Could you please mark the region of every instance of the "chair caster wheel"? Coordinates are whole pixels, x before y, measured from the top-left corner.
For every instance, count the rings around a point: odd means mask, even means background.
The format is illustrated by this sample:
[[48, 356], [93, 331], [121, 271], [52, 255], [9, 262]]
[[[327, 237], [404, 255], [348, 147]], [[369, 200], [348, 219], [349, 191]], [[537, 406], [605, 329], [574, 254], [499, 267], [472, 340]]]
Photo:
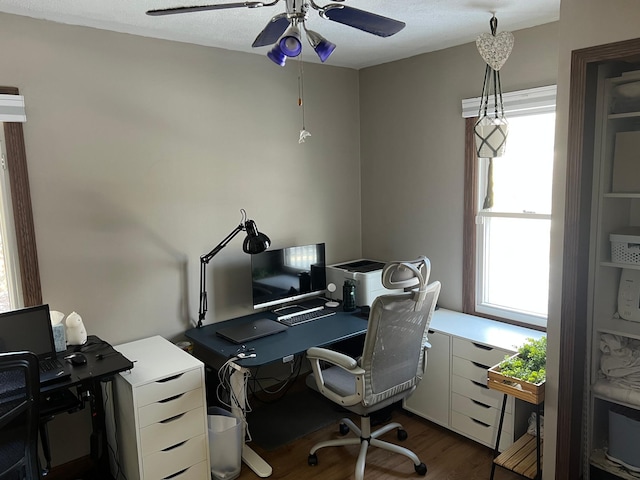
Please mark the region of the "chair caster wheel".
[[409, 437], [405, 429], [399, 428], [397, 431], [397, 437], [399, 441], [403, 441], [407, 439]]
[[347, 435], [350, 431], [350, 430], [349, 426], [343, 423], [340, 423], [339, 428], [339, 432], [341, 436]]
[[[310, 454], [308, 457], [308, 465], [311, 466], [317, 466], [318, 462], [317, 456], [314, 454]], [[425, 469], [426, 471], [426, 466]]]
[[415, 465], [414, 468], [417, 474], [422, 475], [422, 476], [426, 475], [427, 471], [427, 468], [425, 464], [423, 463], [418, 464], [420, 465]]

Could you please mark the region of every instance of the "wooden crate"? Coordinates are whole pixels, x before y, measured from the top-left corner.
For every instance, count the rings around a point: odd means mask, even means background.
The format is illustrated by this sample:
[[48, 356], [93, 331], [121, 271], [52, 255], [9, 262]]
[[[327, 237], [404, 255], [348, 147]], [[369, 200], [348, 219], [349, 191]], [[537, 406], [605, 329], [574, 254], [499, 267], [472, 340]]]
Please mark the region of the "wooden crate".
[[500, 371], [499, 363], [488, 370], [488, 375], [487, 386], [492, 389], [500, 391], [532, 404], [537, 405], [544, 401], [545, 382], [538, 384], [533, 384], [520, 379], [504, 375]]

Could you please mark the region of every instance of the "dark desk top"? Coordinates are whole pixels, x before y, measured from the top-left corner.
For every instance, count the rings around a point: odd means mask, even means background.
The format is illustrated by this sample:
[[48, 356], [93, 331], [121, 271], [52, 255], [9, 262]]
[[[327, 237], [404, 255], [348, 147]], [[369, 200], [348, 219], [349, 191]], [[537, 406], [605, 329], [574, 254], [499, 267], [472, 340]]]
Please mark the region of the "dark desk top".
[[[305, 352], [308, 348], [325, 346], [360, 335], [365, 334], [367, 327], [367, 320], [355, 313], [338, 311], [335, 315], [318, 319], [291, 327], [282, 332], [244, 343], [245, 347], [255, 349], [256, 357], [239, 360], [235, 362], [245, 367], [257, 367], [273, 362], [282, 362], [284, 357]], [[211, 366], [221, 365], [226, 359], [236, 354], [240, 346], [222, 338], [216, 334], [217, 330], [229, 326], [231, 322], [246, 323], [262, 318], [276, 319], [276, 315], [270, 312], [261, 312], [188, 330], [185, 334], [194, 344], [194, 355]]]
[[84, 345], [78, 346], [71, 346], [64, 352], [58, 352], [58, 357], [62, 362], [64, 357], [75, 352], [82, 352], [87, 359], [87, 364], [78, 366], [70, 366], [71, 376], [63, 381], [52, 383], [41, 387], [41, 392], [45, 393], [68, 388], [91, 382], [104, 380], [120, 372], [133, 368], [133, 363], [116, 350], [108, 343], [91, 334]]

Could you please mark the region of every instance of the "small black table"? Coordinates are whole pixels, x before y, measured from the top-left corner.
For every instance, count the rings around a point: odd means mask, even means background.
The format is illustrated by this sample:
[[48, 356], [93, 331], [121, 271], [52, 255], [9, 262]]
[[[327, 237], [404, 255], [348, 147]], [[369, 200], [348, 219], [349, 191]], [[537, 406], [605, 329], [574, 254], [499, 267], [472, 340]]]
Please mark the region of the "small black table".
[[[84, 345], [78, 346], [71, 346], [64, 352], [59, 352], [58, 357], [62, 360], [66, 356], [76, 352], [82, 352], [87, 359], [87, 364], [71, 367], [71, 376], [64, 380], [41, 387], [40, 392], [40, 432], [44, 456], [47, 463], [46, 469], [50, 468], [51, 459], [47, 429], [47, 422], [59, 414], [76, 410], [83, 407], [83, 402], [87, 401], [91, 407], [92, 425], [92, 433], [90, 439], [90, 447], [91, 457], [96, 463], [96, 472], [109, 472], [108, 457], [105, 449], [107, 442], [103, 399], [101, 383], [110, 381], [116, 374], [133, 368], [133, 363], [116, 350], [107, 342], [91, 334]], [[76, 394], [72, 393], [72, 389], [76, 389]]]

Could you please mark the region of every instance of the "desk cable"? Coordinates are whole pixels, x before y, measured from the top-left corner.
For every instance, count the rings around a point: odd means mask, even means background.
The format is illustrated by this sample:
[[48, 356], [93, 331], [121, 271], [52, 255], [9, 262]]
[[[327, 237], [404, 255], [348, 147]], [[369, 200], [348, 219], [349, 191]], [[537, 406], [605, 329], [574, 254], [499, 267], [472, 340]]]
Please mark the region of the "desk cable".
[[[127, 479], [122, 470], [119, 455], [119, 445], [117, 440], [118, 436], [118, 424], [115, 409], [117, 408], [117, 404], [110, 399], [113, 397], [113, 381], [105, 382], [104, 390], [103, 409], [105, 413], [105, 419], [110, 417], [112, 421], [113, 437], [115, 448], [113, 446], [108, 435], [107, 436], [107, 446], [108, 450], [111, 454], [111, 458], [115, 464], [117, 468], [114, 478], [116, 480], [122, 479], [127, 480]], [[111, 411], [112, 415], [108, 416], [106, 415], [109, 410]]]
[[231, 383], [231, 375], [237, 372], [242, 372], [243, 376], [243, 391], [247, 393], [248, 381], [250, 375], [249, 371], [238, 366], [234, 362], [245, 357], [243, 353], [236, 356], [231, 357], [218, 369], [218, 375], [219, 383], [216, 392], [217, 399], [223, 405], [233, 410], [238, 408], [242, 413], [242, 420], [246, 434], [246, 441], [251, 441], [251, 436], [248, 428], [248, 424], [246, 418], [247, 413], [252, 410], [245, 394], [244, 402], [235, 396]]
[[[275, 377], [258, 378], [259, 366], [252, 378], [251, 393], [256, 399], [263, 403], [273, 403], [281, 399], [296, 381], [299, 377], [303, 361], [303, 355], [296, 355], [295, 360], [291, 362], [291, 372], [286, 378], [282, 379]], [[260, 382], [265, 380], [275, 380], [276, 384], [280, 384], [278, 387], [272, 390], [265, 386]], [[261, 399], [258, 395], [258, 391], [263, 392], [268, 395], [275, 395], [281, 393], [276, 399]]]

